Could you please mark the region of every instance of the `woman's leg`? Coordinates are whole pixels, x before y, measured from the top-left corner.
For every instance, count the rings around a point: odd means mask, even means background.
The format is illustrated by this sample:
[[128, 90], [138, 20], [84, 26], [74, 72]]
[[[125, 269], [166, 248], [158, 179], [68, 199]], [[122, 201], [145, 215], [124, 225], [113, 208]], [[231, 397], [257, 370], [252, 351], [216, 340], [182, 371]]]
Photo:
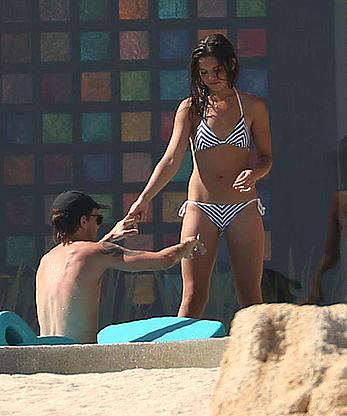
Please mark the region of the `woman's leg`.
[[263, 269], [264, 249], [265, 239], [263, 223], [257, 208], [257, 204], [255, 201], [243, 209], [233, 220], [229, 226], [226, 235], [227, 239], [229, 256], [233, 269], [235, 277], [235, 288], [238, 302], [241, 308], [254, 304], [262, 302], [261, 281]]
[[189, 236], [193, 236], [200, 232], [200, 239], [204, 244], [207, 251], [205, 255], [195, 254], [193, 259], [183, 259], [181, 263], [183, 284], [183, 290], [181, 304], [178, 312], [178, 316], [185, 317], [200, 318], [202, 315], [208, 300], [211, 276], [215, 261], [218, 248], [219, 238], [219, 232], [217, 228], [209, 219], [196, 205], [189, 203], [183, 220], [181, 234], [181, 240]]

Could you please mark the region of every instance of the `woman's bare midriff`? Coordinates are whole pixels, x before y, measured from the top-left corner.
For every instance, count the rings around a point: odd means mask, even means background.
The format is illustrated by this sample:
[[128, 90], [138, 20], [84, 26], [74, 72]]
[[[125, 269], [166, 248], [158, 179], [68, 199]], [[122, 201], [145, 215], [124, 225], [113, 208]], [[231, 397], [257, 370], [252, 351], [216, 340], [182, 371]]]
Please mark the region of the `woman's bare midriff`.
[[256, 189], [245, 192], [236, 191], [232, 186], [237, 176], [244, 170], [249, 168], [249, 150], [240, 148], [226, 144], [222, 144], [210, 149], [199, 151], [195, 153], [195, 160], [193, 171], [188, 186], [188, 199], [191, 200], [211, 203], [230, 204], [234, 203], [245, 202], [256, 197]]

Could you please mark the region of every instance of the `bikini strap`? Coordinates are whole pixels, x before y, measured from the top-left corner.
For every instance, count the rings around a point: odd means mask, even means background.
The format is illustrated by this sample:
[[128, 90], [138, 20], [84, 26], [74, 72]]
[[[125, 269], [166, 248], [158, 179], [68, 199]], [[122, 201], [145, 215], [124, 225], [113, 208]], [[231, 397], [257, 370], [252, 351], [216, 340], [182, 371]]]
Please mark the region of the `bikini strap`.
[[243, 108], [241, 100], [239, 94], [235, 88], [233, 88], [237, 98], [240, 111], [240, 115], [241, 113], [240, 117], [242, 117], [244, 115], [243, 110]]

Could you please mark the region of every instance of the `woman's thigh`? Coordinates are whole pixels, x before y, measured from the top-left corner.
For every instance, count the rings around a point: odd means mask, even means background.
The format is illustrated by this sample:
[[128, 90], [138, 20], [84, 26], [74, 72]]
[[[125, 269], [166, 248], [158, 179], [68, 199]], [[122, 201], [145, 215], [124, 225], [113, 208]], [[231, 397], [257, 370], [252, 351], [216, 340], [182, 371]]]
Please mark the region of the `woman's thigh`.
[[233, 220], [226, 233], [228, 247], [229, 257], [231, 261], [235, 276], [235, 281], [236, 291], [247, 292], [257, 291], [260, 287], [263, 265], [265, 240], [263, 223], [255, 202], [243, 209]]
[[202, 255], [198, 253], [194, 253], [194, 259], [182, 259], [182, 273], [184, 289], [191, 291], [202, 289], [204, 288], [208, 291], [211, 274], [215, 261], [218, 249], [219, 241], [219, 232], [217, 228], [210, 220], [204, 212], [199, 209], [196, 205], [189, 203], [187, 207], [186, 213], [183, 219], [181, 233], [181, 242], [185, 237], [193, 236], [199, 233], [200, 235], [200, 241], [203, 242], [206, 249], [206, 254]]

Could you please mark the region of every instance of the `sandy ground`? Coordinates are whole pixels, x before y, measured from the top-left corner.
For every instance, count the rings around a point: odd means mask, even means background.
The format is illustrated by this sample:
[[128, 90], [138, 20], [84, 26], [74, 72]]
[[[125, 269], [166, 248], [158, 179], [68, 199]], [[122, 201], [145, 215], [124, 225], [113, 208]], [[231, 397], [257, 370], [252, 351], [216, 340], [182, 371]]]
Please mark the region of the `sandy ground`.
[[96, 416], [115, 415], [119, 416], [182, 415], [208, 416], [209, 403], [218, 372], [218, 368], [177, 368], [175, 369], [140, 369], [111, 373], [94, 373], [70, 375], [63, 375], [43, 373], [31, 375], [10, 375], [0, 374], [0, 416], [6, 416], [49, 416], [59, 415], [68, 416]]

